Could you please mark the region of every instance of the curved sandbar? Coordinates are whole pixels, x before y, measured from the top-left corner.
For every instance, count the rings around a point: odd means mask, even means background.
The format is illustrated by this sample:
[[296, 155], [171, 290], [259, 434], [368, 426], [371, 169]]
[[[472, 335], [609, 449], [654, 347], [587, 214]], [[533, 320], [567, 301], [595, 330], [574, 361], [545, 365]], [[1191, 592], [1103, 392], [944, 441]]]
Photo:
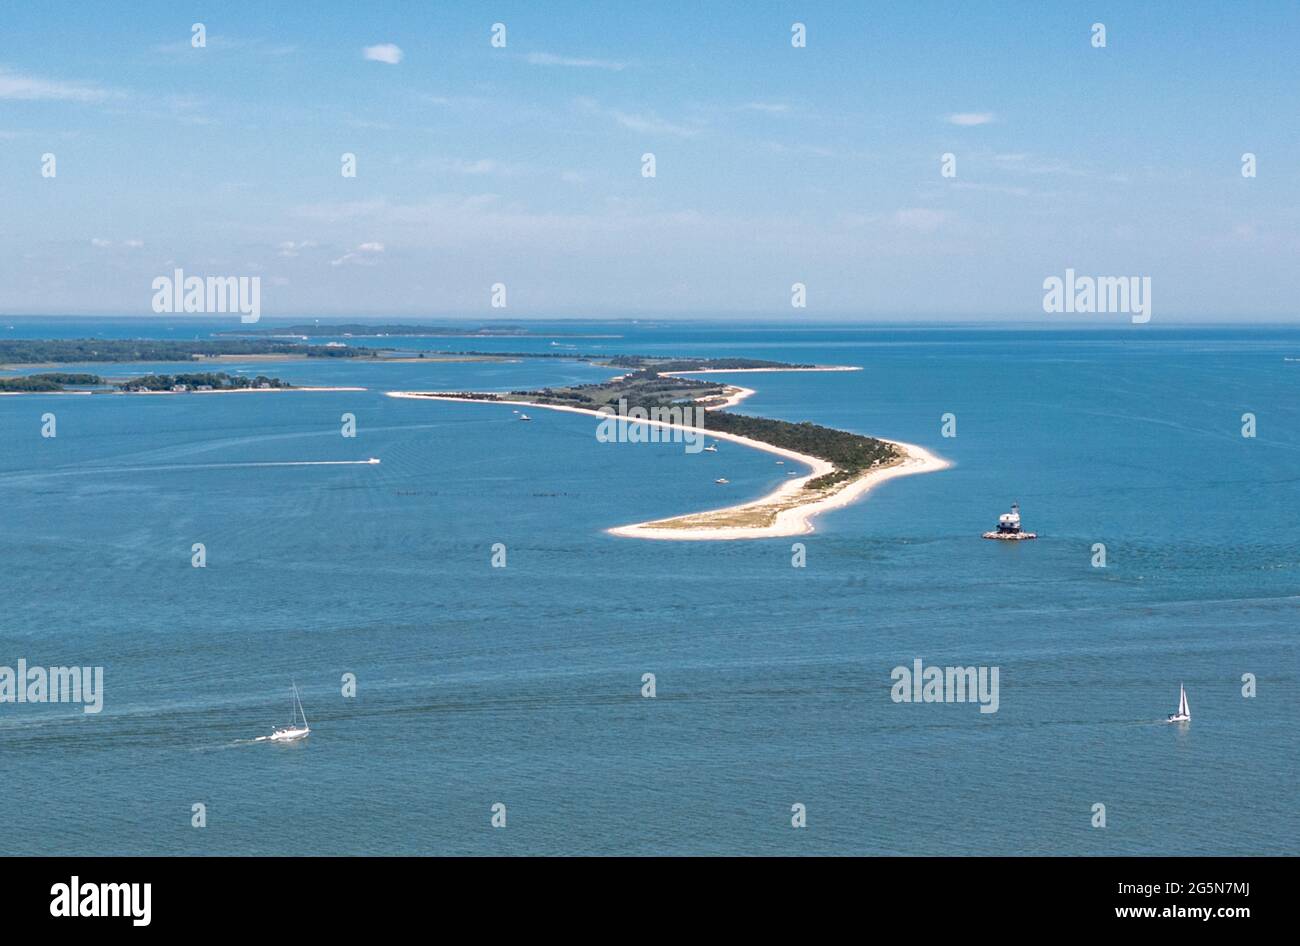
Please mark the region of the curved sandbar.
[[[903, 456], [893, 463], [871, 469], [852, 479], [832, 486], [815, 489], [804, 488], [809, 481], [835, 469], [828, 461], [789, 451], [747, 438], [727, 436], [730, 440], [813, 465], [813, 470], [805, 476], [790, 479], [771, 493], [754, 501], [720, 509], [628, 525], [606, 530], [618, 536], [667, 540], [728, 540], [802, 535], [815, 531], [811, 520], [818, 514], [848, 505], [864, 495], [877, 484], [896, 477], [942, 470], [952, 465], [948, 461], [916, 445], [886, 440]], [[722, 438], [727, 435], [710, 431], [710, 436]]]
[[[805, 489], [809, 481], [836, 470], [831, 462], [736, 434], [651, 419], [619, 418], [625, 422], [697, 432], [719, 440], [727, 440], [807, 465], [811, 470], [803, 476], [790, 478], [764, 497], [749, 502], [714, 510], [611, 528], [606, 531], [616, 536], [663, 540], [729, 540], [803, 535], [815, 531], [811, 520], [820, 513], [845, 506], [867, 493], [873, 486], [895, 477], [941, 470], [951, 465], [948, 461], [916, 445], [886, 440], [901, 456], [886, 466], [875, 467], [849, 480], [817, 489]], [[597, 410], [529, 401], [469, 398], [441, 392], [392, 392], [386, 392], [388, 397], [442, 400], [481, 404], [487, 403], [584, 414], [607, 420], [612, 415]], [[712, 410], [731, 406], [754, 393], [752, 389], [728, 386], [726, 401], [706, 408]], [[852, 368], [799, 370], [857, 370]]]

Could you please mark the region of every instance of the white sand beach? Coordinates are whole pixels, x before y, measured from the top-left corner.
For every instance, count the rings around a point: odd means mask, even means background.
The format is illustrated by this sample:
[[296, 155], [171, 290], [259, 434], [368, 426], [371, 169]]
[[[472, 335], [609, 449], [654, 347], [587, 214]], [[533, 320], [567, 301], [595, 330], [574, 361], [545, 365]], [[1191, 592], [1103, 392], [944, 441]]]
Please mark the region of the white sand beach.
[[[705, 405], [705, 410], [720, 410], [738, 405], [742, 401], [756, 393], [754, 389], [731, 385], [727, 385], [725, 389], [725, 396], [722, 401]], [[711, 400], [707, 397], [695, 399], [701, 403]]]
[[[872, 469], [845, 483], [819, 490], [804, 490], [809, 481], [834, 469], [829, 462], [742, 437], [727, 437], [731, 440], [815, 466], [809, 474], [788, 480], [771, 493], [750, 502], [708, 511], [608, 529], [611, 534], [627, 537], [664, 540], [725, 540], [782, 537], [807, 534], [815, 531], [812, 520], [821, 513], [848, 505], [860, 498], [878, 484], [897, 477], [946, 469], [951, 463], [917, 445], [886, 440], [903, 454], [903, 459], [888, 466]], [[769, 520], [766, 524], [739, 524], [746, 519]], [[710, 436], [723, 437], [720, 433], [710, 432]]]
[[[713, 510], [611, 528], [608, 533], [623, 537], [662, 540], [731, 540], [801, 535], [815, 531], [811, 519], [823, 512], [850, 504], [878, 484], [896, 477], [941, 470], [951, 466], [950, 462], [916, 445], [889, 440], [902, 455], [902, 459], [888, 466], [874, 469], [844, 483], [818, 490], [804, 490], [809, 481], [835, 469], [830, 462], [735, 434], [648, 419], [642, 420], [625, 419], [625, 422], [700, 432], [714, 439], [732, 442], [805, 464], [812, 469], [806, 475], [790, 478], [771, 493], [756, 500]], [[462, 397], [436, 392], [392, 392], [386, 392], [388, 397], [454, 401], [580, 413], [607, 420], [611, 415], [595, 410], [522, 401], [495, 401]], [[737, 402], [754, 391], [742, 388], [728, 398]]]

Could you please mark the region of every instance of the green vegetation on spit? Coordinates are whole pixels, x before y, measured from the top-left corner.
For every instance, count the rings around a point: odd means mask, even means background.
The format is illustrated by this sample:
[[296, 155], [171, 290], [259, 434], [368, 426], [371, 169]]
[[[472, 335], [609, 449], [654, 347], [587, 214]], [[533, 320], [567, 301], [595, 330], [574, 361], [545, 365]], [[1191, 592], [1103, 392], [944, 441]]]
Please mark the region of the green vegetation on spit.
[[[796, 423], [715, 410], [704, 413], [704, 428], [751, 439], [830, 462], [835, 469], [806, 483], [805, 489], [819, 489], [843, 483], [871, 469], [899, 461], [900, 453], [892, 444], [874, 438], [821, 426], [806, 421]], [[644, 368], [607, 382], [500, 394], [473, 392], [449, 392], [445, 395], [473, 400], [532, 403], [595, 410], [618, 407], [620, 401], [628, 407], [645, 409], [687, 407], [724, 399], [727, 393], [725, 384], [668, 376], [656, 369]], [[698, 365], [707, 360], [677, 360], [670, 363]], [[698, 370], [693, 368], [677, 368], [673, 370]]]

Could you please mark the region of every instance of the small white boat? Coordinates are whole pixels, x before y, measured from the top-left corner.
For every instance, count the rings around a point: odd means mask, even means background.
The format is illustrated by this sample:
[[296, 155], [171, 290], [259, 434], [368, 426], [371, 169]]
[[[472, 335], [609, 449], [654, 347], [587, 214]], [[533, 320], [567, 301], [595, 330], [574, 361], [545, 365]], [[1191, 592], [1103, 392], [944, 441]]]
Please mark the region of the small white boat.
[[531, 421], [531, 418], [526, 414], [519, 414], [519, 420], [524, 421]]
[[785, 461], [781, 460], [777, 460], [776, 462], [775, 460], [776, 465], [784, 465]]
[[710, 452], [714, 453], [718, 452], [716, 445], [710, 445], [703, 448], [703, 452]]
[[1180, 682], [1180, 698], [1178, 712], [1169, 716], [1167, 721], [1171, 723], [1176, 722], [1185, 722], [1190, 721], [1190, 711], [1185, 690]]
[[[273, 741], [294, 741], [306, 737], [310, 731], [295, 683], [292, 690], [294, 705], [294, 713], [292, 722], [285, 726], [280, 726], [275, 728], [269, 738]], [[301, 715], [302, 725], [298, 725], [299, 714]]]
[[379, 458], [370, 457], [366, 462], [369, 464], [374, 465], [378, 464], [381, 462]]
[[729, 483], [729, 480], [725, 478], [717, 478], [715, 481], [716, 484], [724, 485]]

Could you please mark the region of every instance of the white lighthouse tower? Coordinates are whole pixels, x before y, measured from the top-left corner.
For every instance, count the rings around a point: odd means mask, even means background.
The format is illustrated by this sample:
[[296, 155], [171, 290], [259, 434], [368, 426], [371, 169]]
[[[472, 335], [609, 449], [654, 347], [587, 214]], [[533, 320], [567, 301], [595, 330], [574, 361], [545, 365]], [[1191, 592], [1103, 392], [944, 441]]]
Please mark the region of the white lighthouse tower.
[[1017, 540], [1034, 539], [1038, 536], [1034, 533], [1022, 531], [1020, 511], [1018, 503], [1013, 503], [1010, 512], [999, 515], [997, 530], [984, 533], [983, 537], [987, 539], [1008, 540]]
[[1020, 524], [1021, 522], [1018, 503], [1013, 503], [1010, 512], [1000, 516], [997, 531], [1006, 534], [1016, 534], [1021, 532]]

